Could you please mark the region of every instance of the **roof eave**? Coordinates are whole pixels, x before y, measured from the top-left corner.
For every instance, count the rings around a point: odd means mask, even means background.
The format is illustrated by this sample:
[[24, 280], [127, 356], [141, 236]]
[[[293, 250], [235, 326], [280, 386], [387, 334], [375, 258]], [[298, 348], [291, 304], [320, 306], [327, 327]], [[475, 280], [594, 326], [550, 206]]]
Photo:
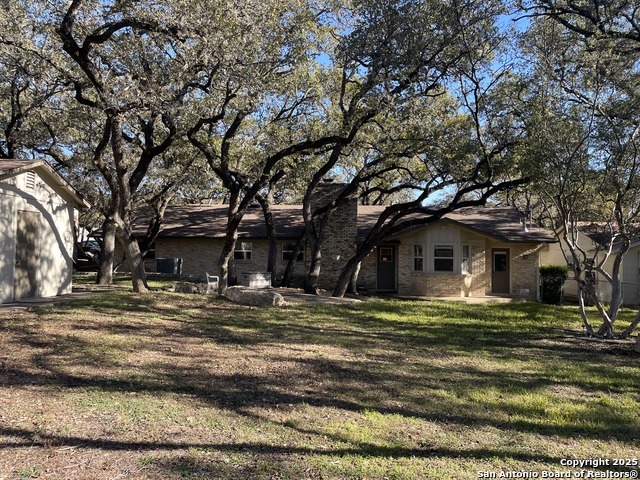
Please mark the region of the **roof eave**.
[[37, 160], [12, 169], [0, 174], [0, 180], [11, 178], [33, 170], [37, 170], [53, 184], [63, 191], [71, 202], [79, 209], [84, 210], [91, 208], [91, 204], [83, 198], [81, 194], [73, 187], [60, 175], [43, 160]]

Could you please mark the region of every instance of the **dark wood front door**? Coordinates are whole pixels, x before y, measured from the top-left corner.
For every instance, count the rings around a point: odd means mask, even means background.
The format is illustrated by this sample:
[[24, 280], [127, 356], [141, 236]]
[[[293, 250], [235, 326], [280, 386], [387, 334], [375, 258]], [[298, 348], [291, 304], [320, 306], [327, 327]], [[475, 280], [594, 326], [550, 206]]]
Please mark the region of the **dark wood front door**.
[[377, 271], [377, 290], [392, 291], [396, 290], [396, 270], [395, 247], [391, 246], [378, 246]]
[[494, 249], [492, 252], [492, 293], [510, 293], [510, 279], [509, 256], [509, 250], [505, 249]]
[[34, 212], [18, 211], [17, 216], [16, 239], [16, 259], [14, 274], [14, 297], [16, 300], [21, 298], [34, 297], [37, 293], [37, 279], [38, 261], [40, 241], [40, 213]]

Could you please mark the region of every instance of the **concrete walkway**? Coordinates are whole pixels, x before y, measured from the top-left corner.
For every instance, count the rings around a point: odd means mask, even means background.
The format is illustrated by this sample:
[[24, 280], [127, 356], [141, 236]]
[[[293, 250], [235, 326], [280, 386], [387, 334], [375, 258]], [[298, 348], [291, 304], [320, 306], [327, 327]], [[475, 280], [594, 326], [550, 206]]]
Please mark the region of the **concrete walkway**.
[[471, 304], [504, 303], [525, 303], [529, 300], [515, 297], [499, 296], [489, 296], [467, 297], [454, 296], [444, 297], [416, 296], [405, 296], [394, 294], [353, 297], [338, 298], [329, 296], [328, 291], [323, 295], [311, 295], [302, 293], [302, 291], [296, 289], [274, 288], [272, 290], [282, 295], [286, 301], [302, 303], [333, 304], [351, 304], [374, 299], [392, 299], [422, 301], [434, 301], [455, 302]]
[[444, 297], [413, 296], [403, 296], [393, 295], [388, 298], [394, 298], [406, 300], [431, 301], [436, 301], [455, 302], [471, 304], [502, 303], [525, 303], [529, 301], [523, 298], [509, 297], [488, 296], [468, 297], [462, 297], [458, 296]]
[[[376, 296], [363, 296], [359, 298], [348, 297], [338, 298], [327, 295], [311, 295], [295, 289], [277, 288], [272, 290], [282, 295], [287, 302], [294, 303], [309, 303], [325, 305], [343, 305], [356, 304], [370, 299], [381, 298], [422, 301], [434, 301], [459, 302], [471, 304], [502, 303], [522, 303], [527, 301], [520, 298], [490, 296], [476, 297], [436, 297], [387, 295], [382, 297]], [[23, 299], [12, 303], [0, 304], [0, 311], [23, 310], [90, 298], [104, 291], [119, 288], [117, 287], [105, 287], [103, 288], [90, 289], [82, 288], [74, 289], [72, 293], [53, 297]]]
[[52, 297], [34, 298], [25, 298], [12, 303], [0, 304], [0, 312], [14, 310], [26, 310], [37, 307], [47, 306], [79, 300], [93, 297], [95, 294], [100, 293], [100, 290], [73, 289], [72, 293]]
[[296, 290], [288, 289], [272, 289], [281, 295], [287, 302], [298, 303], [309, 303], [331, 305], [352, 304], [362, 302], [365, 298], [361, 299], [348, 297], [342, 298], [333, 297], [326, 295], [316, 295], [306, 294]]

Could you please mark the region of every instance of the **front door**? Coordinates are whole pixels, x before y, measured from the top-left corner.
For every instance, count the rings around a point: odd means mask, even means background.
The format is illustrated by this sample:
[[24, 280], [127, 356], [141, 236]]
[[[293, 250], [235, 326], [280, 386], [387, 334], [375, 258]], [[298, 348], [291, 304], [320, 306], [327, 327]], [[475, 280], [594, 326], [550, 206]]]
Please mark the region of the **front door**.
[[34, 297], [37, 293], [37, 278], [39, 247], [40, 214], [36, 212], [18, 211], [17, 216], [16, 243], [16, 252], [14, 276], [14, 297], [16, 300], [21, 298]]
[[492, 293], [510, 293], [510, 282], [509, 259], [509, 250], [501, 249], [503, 250], [494, 249], [492, 252], [493, 257], [492, 264]]
[[377, 273], [377, 290], [393, 291], [396, 290], [396, 270], [395, 247], [391, 246], [378, 246]]

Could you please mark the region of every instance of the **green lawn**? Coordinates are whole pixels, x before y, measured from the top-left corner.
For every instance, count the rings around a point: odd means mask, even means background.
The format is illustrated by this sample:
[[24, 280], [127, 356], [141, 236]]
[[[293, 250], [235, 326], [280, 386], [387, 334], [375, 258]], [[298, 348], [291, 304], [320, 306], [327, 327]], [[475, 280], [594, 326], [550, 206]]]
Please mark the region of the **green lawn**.
[[[352, 306], [291, 305], [280, 309], [247, 308], [203, 296], [158, 292], [142, 296], [115, 290], [88, 300], [35, 311], [0, 314], [0, 478], [94, 479], [255, 478], [355, 478], [360, 479], [471, 478], [515, 470], [567, 472], [562, 459], [640, 459], [640, 357], [629, 344], [604, 344], [575, 338], [580, 326], [577, 309], [531, 304], [475, 305], [389, 301], [370, 301]], [[637, 474], [637, 468], [611, 466], [598, 469]]]

